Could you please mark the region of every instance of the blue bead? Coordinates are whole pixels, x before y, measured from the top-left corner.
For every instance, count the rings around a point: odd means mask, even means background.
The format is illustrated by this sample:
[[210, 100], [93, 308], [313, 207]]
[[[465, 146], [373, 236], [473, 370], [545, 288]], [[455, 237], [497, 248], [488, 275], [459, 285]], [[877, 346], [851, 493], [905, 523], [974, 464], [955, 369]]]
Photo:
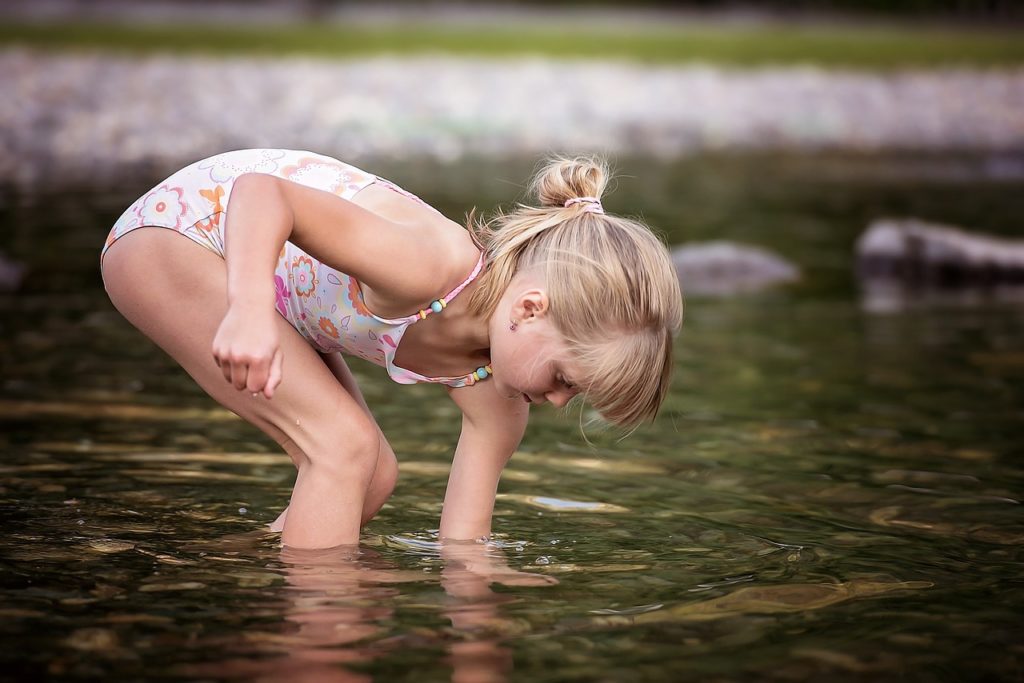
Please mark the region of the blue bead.
[[436, 313], [441, 312], [442, 308], [442, 304], [438, 301], [433, 301], [430, 305], [431, 310]]
[[485, 378], [488, 374], [488, 370], [484, 367], [479, 367], [476, 371], [476, 372], [480, 379], [481, 379]]

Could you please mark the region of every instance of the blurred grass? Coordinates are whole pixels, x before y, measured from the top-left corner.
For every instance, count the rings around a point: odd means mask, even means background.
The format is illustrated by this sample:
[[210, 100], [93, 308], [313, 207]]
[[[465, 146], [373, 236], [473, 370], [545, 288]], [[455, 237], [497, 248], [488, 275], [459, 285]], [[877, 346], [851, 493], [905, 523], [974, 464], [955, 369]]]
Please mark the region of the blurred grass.
[[0, 46], [20, 45], [49, 50], [94, 50], [139, 53], [171, 52], [223, 55], [253, 54], [300, 55], [343, 58], [370, 55], [440, 53], [489, 57], [527, 55], [572, 58], [612, 58], [654, 63], [702, 61], [735, 66], [787, 65], [812, 63], [827, 67], [849, 67], [882, 70], [911, 67], [970, 66], [1007, 66], [1024, 64], [1024, 42], [1020, 31], [896, 26], [735, 27], [702, 27], [630, 28], [612, 32], [607, 29], [528, 26], [478, 27], [446, 27], [431, 25], [360, 26], [297, 24], [277, 26], [186, 25], [134, 25], [109, 23], [17, 24], [0, 25]]

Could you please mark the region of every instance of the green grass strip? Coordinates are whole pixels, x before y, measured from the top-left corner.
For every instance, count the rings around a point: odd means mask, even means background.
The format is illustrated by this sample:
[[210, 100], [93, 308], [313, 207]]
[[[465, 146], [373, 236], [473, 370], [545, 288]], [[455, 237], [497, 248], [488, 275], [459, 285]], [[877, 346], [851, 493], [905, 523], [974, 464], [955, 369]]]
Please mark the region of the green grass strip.
[[1019, 32], [919, 28], [869, 27], [657, 28], [616, 31], [593, 29], [562, 29], [547, 27], [486, 28], [423, 26], [362, 26], [290, 24], [281, 26], [75, 24], [0, 26], [0, 46], [20, 45], [49, 50], [94, 50], [139, 53], [171, 52], [219, 55], [305, 55], [340, 58], [384, 54], [405, 55], [431, 53], [490, 57], [524, 55], [570, 58], [612, 58], [654, 63], [706, 62], [737, 66], [787, 65], [812, 63], [828, 67], [849, 67], [879, 70], [911, 67], [970, 66], [1010, 66], [1024, 64], [1024, 36]]

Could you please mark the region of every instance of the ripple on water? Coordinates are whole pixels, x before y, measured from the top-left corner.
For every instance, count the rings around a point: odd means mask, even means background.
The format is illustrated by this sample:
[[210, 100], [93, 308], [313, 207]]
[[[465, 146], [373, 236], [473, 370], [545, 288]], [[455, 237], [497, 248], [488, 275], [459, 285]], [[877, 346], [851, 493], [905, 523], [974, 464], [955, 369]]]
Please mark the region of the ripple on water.
[[226, 482], [259, 484], [268, 482], [266, 476], [255, 476], [238, 473], [215, 471], [203, 468], [191, 470], [187, 469], [157, 468], [151, 469], [126, 469], [119, 470], [121, 474], [133, 477], [147, 483], [158, 484], [169, 484], [198, 482]]
[[131, 542], [112, 539], [94, 539], [87, 543], [88, 547], [101, 553], [110, 554], [124, 552], [135, 548], [136, 544]]
[[[289, 463], [285, 454], [271, 454], [240, 452], [140, 452], [136, 447], [132, 452], [113, 454], [104, 454], [93, 456], [94, 460], [109, 462], [123, 461], [127, 462], [154, 463], [180, 462], [185, 463], [209, 463], [231, 465], [280, 465]], [[107, 450], [99, 446], [93, 446], [96, 451]]]
[[239, 418], [233, 413], [223, 408], [200, 408], [153, 406], [133, 404], [109, 404], [88, 402], [0, 400], [0, 415], [8, 419], [25, 419], [55, 417], [67, 417], [77, 419], [105, 419], [163, 421], [177, 422], [187, 420], [222, 421], [226, 420], [233, 421]]
[[621, 615], [625, 616], [641, 614], [656, 611], [664, 607], [663, 603], [655, 603], [618, 609], [606, 608], [591, 610], [588, 613], [602, 615]]
[[402, 475], [412, 474], [435, 477], [445, 477], [449, 474], [450, 464], [439, 462], [417, 461], [399, 461], [399, 470]]
[[441, 553], [441, 543], [436, 537], [426, 538], [415, 536], [386, 535], [381, 537], [380, 541], [382, 545], [425, 557], [439, 558]]
[[[631, 617], [631, 622], [640, 624], [667, 621], [695, 621], [710, 620], [742, 614], [770, 614], [808, 611], [855, 599], [873, 597], [904, 590], [921, 590], [934, 586], [930, 581], [872, 581], [856, 579], [848, 582], [829, 584], [792, 584], [744, 587], [725, 595], [701, 602], [681, 604], [668, 609]], [[614, 620], [623, 617], [613, 617], [609, 624], [621, 623]]]
[[552, 497], [505, 493], [497, 495], [499, 500], [506, 501], [514, 501], [551, 511], [570, 512], [619, 513], [629, 512], [629, 508], [609, 503], [590, 501], [579, 501]]
[[511, 465], [525, 464], [538, 467], [551, 467], [559, 469], [582, 470], [593, 472], [603, 472], [619, 475], [662, 475], [666, 473], [666, 469], [652, 462], [644, 462], [634, 458], [626, 459], [622, 457], [595, 458], [567, 457], [563, 454], [555, 453], [535, 453], [517, 452], [512, 456]]
[[567, 573], [597, 574], [604, 573], [619, 573], [648, 571], [652, 568], [650, 564], [594, 564], [552, 563], [551, 558], [547, 557], [548, 562], [533, 562], [538, 565], [543, 565], [546, 572]]
[[204, 583], [192, 581], [186, 581], [182, 582], [144, 584], [138, 588], [139, 592], [175, 592], [205, 589], [207, 587]]
[[1024, 529], [1017, 523], [995, 526], [989, 522], [973, 521], [972, 517], [977, 518], [979, 513], [972, 514], [971, 506], [960, 505], [951, 507], [925, 506], [906, 507], [901, 505], [893, 505], [875, 509], [869, 513], [868, 518], [872, 523], [882, 526], [905, 529], [954, 537], [976, 540], [999, 545], [1019, 545], [1024, 542]]

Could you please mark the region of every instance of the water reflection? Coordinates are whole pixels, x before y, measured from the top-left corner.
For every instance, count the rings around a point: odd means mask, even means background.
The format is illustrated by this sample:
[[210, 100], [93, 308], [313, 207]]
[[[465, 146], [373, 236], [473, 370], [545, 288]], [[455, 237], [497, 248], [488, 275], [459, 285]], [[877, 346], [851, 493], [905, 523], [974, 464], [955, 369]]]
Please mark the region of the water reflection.
[[[372, 551], [350, 546], [323, 550], [281, 549], [278, 566], [272, 571], [284, 577], [284, 590], [275, 591], [273, 601], [263, 609], [263, 616], [270, 621], [269, 628], [245, 629], [231, 659], [186, 668], [188, 674], [240, 679], [267, 678], [281, 679], [295, 677], [305, 680], [338, 682], [367, 681], [371, 678], [352, 669], [351, 665], [364, 664], [389, 652], [396, 643], [384, 641], [387, 620], [393, 616], [393, 599], [399, 593], [392, 585], [405, 581], [423, 581], [421, 573], [398, 571]], [[278, 607], [279, 621], [273, 618], [271, 607]]]
[[[348, 546], [319, 550], [282, 548], [276, 560], [268, 562], [268, 572], [252, 573], [256, 586], [274, 574], [283, 577], [284, 583], [271, 593], [259, 611], [267, 626], [245, 629], [230, 643], [219, 637], [216, 642], [231, 651], [230, 658], [182, 667], [182, 674], [244, 680], [296, 678], [330, 682], [371, 681], [372, 676], [361, 671], [378, 659], [396, 656], [412, 649], [444, 649], [452, 680], [461, 683], [491, 683], [505, 680], [513, 665], [512, 651], [504, 642], [508, 637], [522, 635], [530, 626], [502, 614], [502, 607], [520, 600], [514, 595], [494, 592], [492, 585], [539, 587], [558, 584], [555, 578], [511, 569], [501, 550], [493, 545], [474, 542], [418, 543], [420, 550], [427, 548], [441, 564], [441, 573], [403, 569], [372, 548]], [[436, 612], [450, 623], [450, 628], [425, 626], [404, 632], [393, 631], [399, 610], [420, 607]], [[270, 550], [259, 551], [253, 544], [269, 539], [263, 531], [223, 539], [229, 547], [242, 548], [270, 560]], [[414, 605], [402, 604], [402, 584], [422, 584], [427, 590]], [[187, 586], [175, 585], [168, 590], [186, 590]]]
[[448, 597], [442, 612], [450, 620], [458, 639], [450, 643], [448, 660], [452, 668], [452, 683], [495, 683], [506, 680], [506, 674], [511, 671], [513, 662], [511, 649], [503, 644], [503, 637], [521, 635], [530, 629], [529, 624], [515, 621], [501, 614], [500, 607], [518, 599], [513, 595], [496, 593], [489, 588], [493, 582], [511, 586], [546, 586], [558, 583], [554, 577], [517, 571], [510, 568], [500, 550], [490, 545], [471, 542], [446, 542], [441, 547], [444, 568], [441, 575], [441, 584]]

